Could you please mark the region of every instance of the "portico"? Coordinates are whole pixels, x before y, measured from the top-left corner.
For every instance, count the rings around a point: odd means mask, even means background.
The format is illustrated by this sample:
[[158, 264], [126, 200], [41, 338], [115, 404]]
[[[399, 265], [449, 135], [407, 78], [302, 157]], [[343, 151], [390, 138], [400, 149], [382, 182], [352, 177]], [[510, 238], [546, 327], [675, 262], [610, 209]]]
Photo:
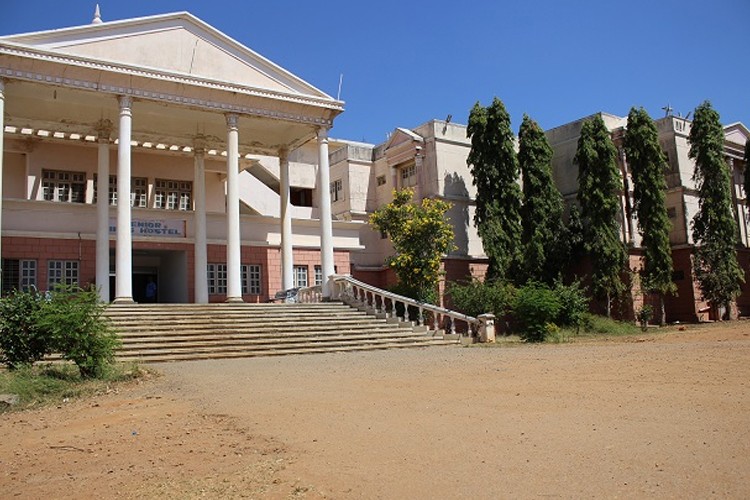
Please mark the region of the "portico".
[[[334, 247], [346, 250], [360, 245], [349, 236], [359, 230], [331, 220], [327, 133], [343, 104], [185, 12], [0, 38], [0, 131], [0, 174], [4, 153], [17, 154], [11, 175], [16, 193], [9, 219], [14, 227], [2, 227], [3, 236], [31, 237], [41, 233], [34, 224], [24, 232], [21, 213], [46, 212], [50, 204], [30, 205], [32, 201], [96, 202], [96, 211], [86, 212], [79, 226], [68, 220], [65, 238], [82, 240], [87, 233], [95, 234], [95, 281], [103, 300], [109, 300], [110, 256], [112, 239], [114, 244], [115, 303], [133, 302], [133, 241], [145, 241], [133, 228], [137, 220], [182, 221], [181, 244], [189, 242], [194, 302], [209, 302], [210, 260], [216, 262], [216, 245], [225, 246], [225, 261], [217, 263], [215, 281], [229, 302], [244, 300], [248, 270], [242, 259], [249, 245], [279, 248], [281, 265], [278, 270], [267, 264], [264, 274], [278, 272], [283, 289], [292, 287], [295, 247], [318, 247], [324, 297], [331, 297], [327, 278], [334, 273]], [[311, 241], [310, 220], [296, 223], [305, 227], [295, 233], [290, 195], [290, 156], [313, 141], [317, 148], [317, 245]], [[257, 157], [275, 157], [279, 165], [279, 217], [274, 222], [253, 213], [245, 202], [254, 196], [245, 186], [245, 164]], [[89, 167], [78, 152], [96, 149], [96, 161]], [[161, 234], [150, 241], [168, 246], [173, 241]], [[10, 148], [3, 145], [2, 136], [7, 136]], [[79, 211], [66, 205], [63, 211]]]

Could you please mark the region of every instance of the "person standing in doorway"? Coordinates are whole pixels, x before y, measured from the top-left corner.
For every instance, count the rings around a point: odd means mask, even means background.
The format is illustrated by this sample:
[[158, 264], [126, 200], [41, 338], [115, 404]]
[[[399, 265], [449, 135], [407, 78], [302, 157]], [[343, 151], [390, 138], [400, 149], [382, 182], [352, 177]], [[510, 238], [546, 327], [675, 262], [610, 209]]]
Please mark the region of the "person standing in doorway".
[[155, 282], [152, 277], [149, 277], [148, 282], [146, 286], [145, 294], [146, 302], [149, 303], [155, 303], [157, 296], [157, 286]]

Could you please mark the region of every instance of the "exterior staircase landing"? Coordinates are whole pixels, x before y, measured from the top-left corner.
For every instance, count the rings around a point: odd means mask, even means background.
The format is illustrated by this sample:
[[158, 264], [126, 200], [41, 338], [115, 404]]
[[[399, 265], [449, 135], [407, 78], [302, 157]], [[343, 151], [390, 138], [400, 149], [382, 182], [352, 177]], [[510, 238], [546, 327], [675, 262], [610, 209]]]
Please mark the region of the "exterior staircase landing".
[[154, 362], [314, 353], [416, 347], [457, 344], [457, 340], [447, 340], [439, 335], [433, 336], [407, 325], [387, 322], [342, 303], [333, 302], [313, 304], [156, 304], [111, 305], [105, 312], [123, 343], [115, 356], [122, 361]]

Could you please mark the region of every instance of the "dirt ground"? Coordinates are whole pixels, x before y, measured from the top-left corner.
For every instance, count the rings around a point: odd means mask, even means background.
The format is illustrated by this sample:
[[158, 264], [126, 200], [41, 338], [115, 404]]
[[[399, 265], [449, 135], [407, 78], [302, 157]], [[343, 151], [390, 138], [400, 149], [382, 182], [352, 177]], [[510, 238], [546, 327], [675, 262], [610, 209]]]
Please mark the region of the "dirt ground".
[[90, 399], [65, 403], [60, 406], [0, 416], [0, 496], [4, 498], [297, 498], [524, 498], [547, 497], [668, 498], [750, 498], [750, 321], [724, 325], [687, 326], [685, 331], [555, 345], [462, 348], [455, 347], [155, 365], [161, 376]]

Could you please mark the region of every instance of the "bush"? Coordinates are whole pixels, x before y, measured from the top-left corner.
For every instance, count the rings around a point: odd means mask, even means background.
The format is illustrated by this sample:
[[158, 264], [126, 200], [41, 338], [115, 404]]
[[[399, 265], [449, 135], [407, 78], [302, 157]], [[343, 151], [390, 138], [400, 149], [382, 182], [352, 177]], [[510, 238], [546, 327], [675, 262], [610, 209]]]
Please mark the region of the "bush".
[[11, 369], [34, 363], [50, 353], [59, 352], [63, 358], [74, 362], [83, 378], [100, 377], [108, 364], [113, 360], [115, 350], [119, 345], [119, 340], [111, 330], [103, 313], [106, 305], [100, 303], [95, 289], [84, 290], [78, 287], [60, 286], [45, 296], [35, 291], [16, 291], [0, 301], [0, 360]]
[[11, 369], [17, 369], [24, 365], [29, 365], [41, 359], [52, 351], [52, 340], [43, 329], [38, 326], [37, 321], [39, 313], [44, 303], [44, 297], [35, 290], [30, 291], [14, 291], [7, 297], [0, 299], [0, 361]]
[[113, 361], [114, 351], [120, 343], [103, 314], [106, 306], [99, 302], [98, 294], [93, 286], [87, 290], [71, 286], [59, 286], [50, 293], [49, 300], [39, 313], [38, 326], [52, 337], [55, 351], [59, 351], [64, 359], [73, 361], [79, 369], [82, 377], [86, 378], [99, 377], [107, 365]]
[[449, 283], [448, 292], [456, 309], [468, 315], [476, 317], [484, 313], [492, 313], [498, 318], [503, 318], [511, 311], [515, 294], [515, 289], [512, 285], [495, 281], [484, 283], [478, 280], [474, 280], [465, 284], [455, 283]]
[[570, 285], [565, 285], [559, 281], [555, 284], [554, 291], [557, 296], [561, 306], [556, 322], [560, 326], [574, 327], [578, 332], [583, 320], [583, 316], [588, 310], [588, 299], [585, 294], [585, 290], [577, 280]]
[[649, 321], [653, 318], [653, 308], [650, 304], [645, 304], [636, 312], [636, 317], [641, 327], [642, 331], [647, 331]]
[[562, 308], [561, 302], [557, 294], [546, 286], [535, 282], [531, 282], [517, 290], [513, 310], [514, 316], [519, 325], [519, 333], [522, 339], [528, 342], [541, 342], [545, 340], [547, 334], [551, 329], [548, 325], [554, 325]]

